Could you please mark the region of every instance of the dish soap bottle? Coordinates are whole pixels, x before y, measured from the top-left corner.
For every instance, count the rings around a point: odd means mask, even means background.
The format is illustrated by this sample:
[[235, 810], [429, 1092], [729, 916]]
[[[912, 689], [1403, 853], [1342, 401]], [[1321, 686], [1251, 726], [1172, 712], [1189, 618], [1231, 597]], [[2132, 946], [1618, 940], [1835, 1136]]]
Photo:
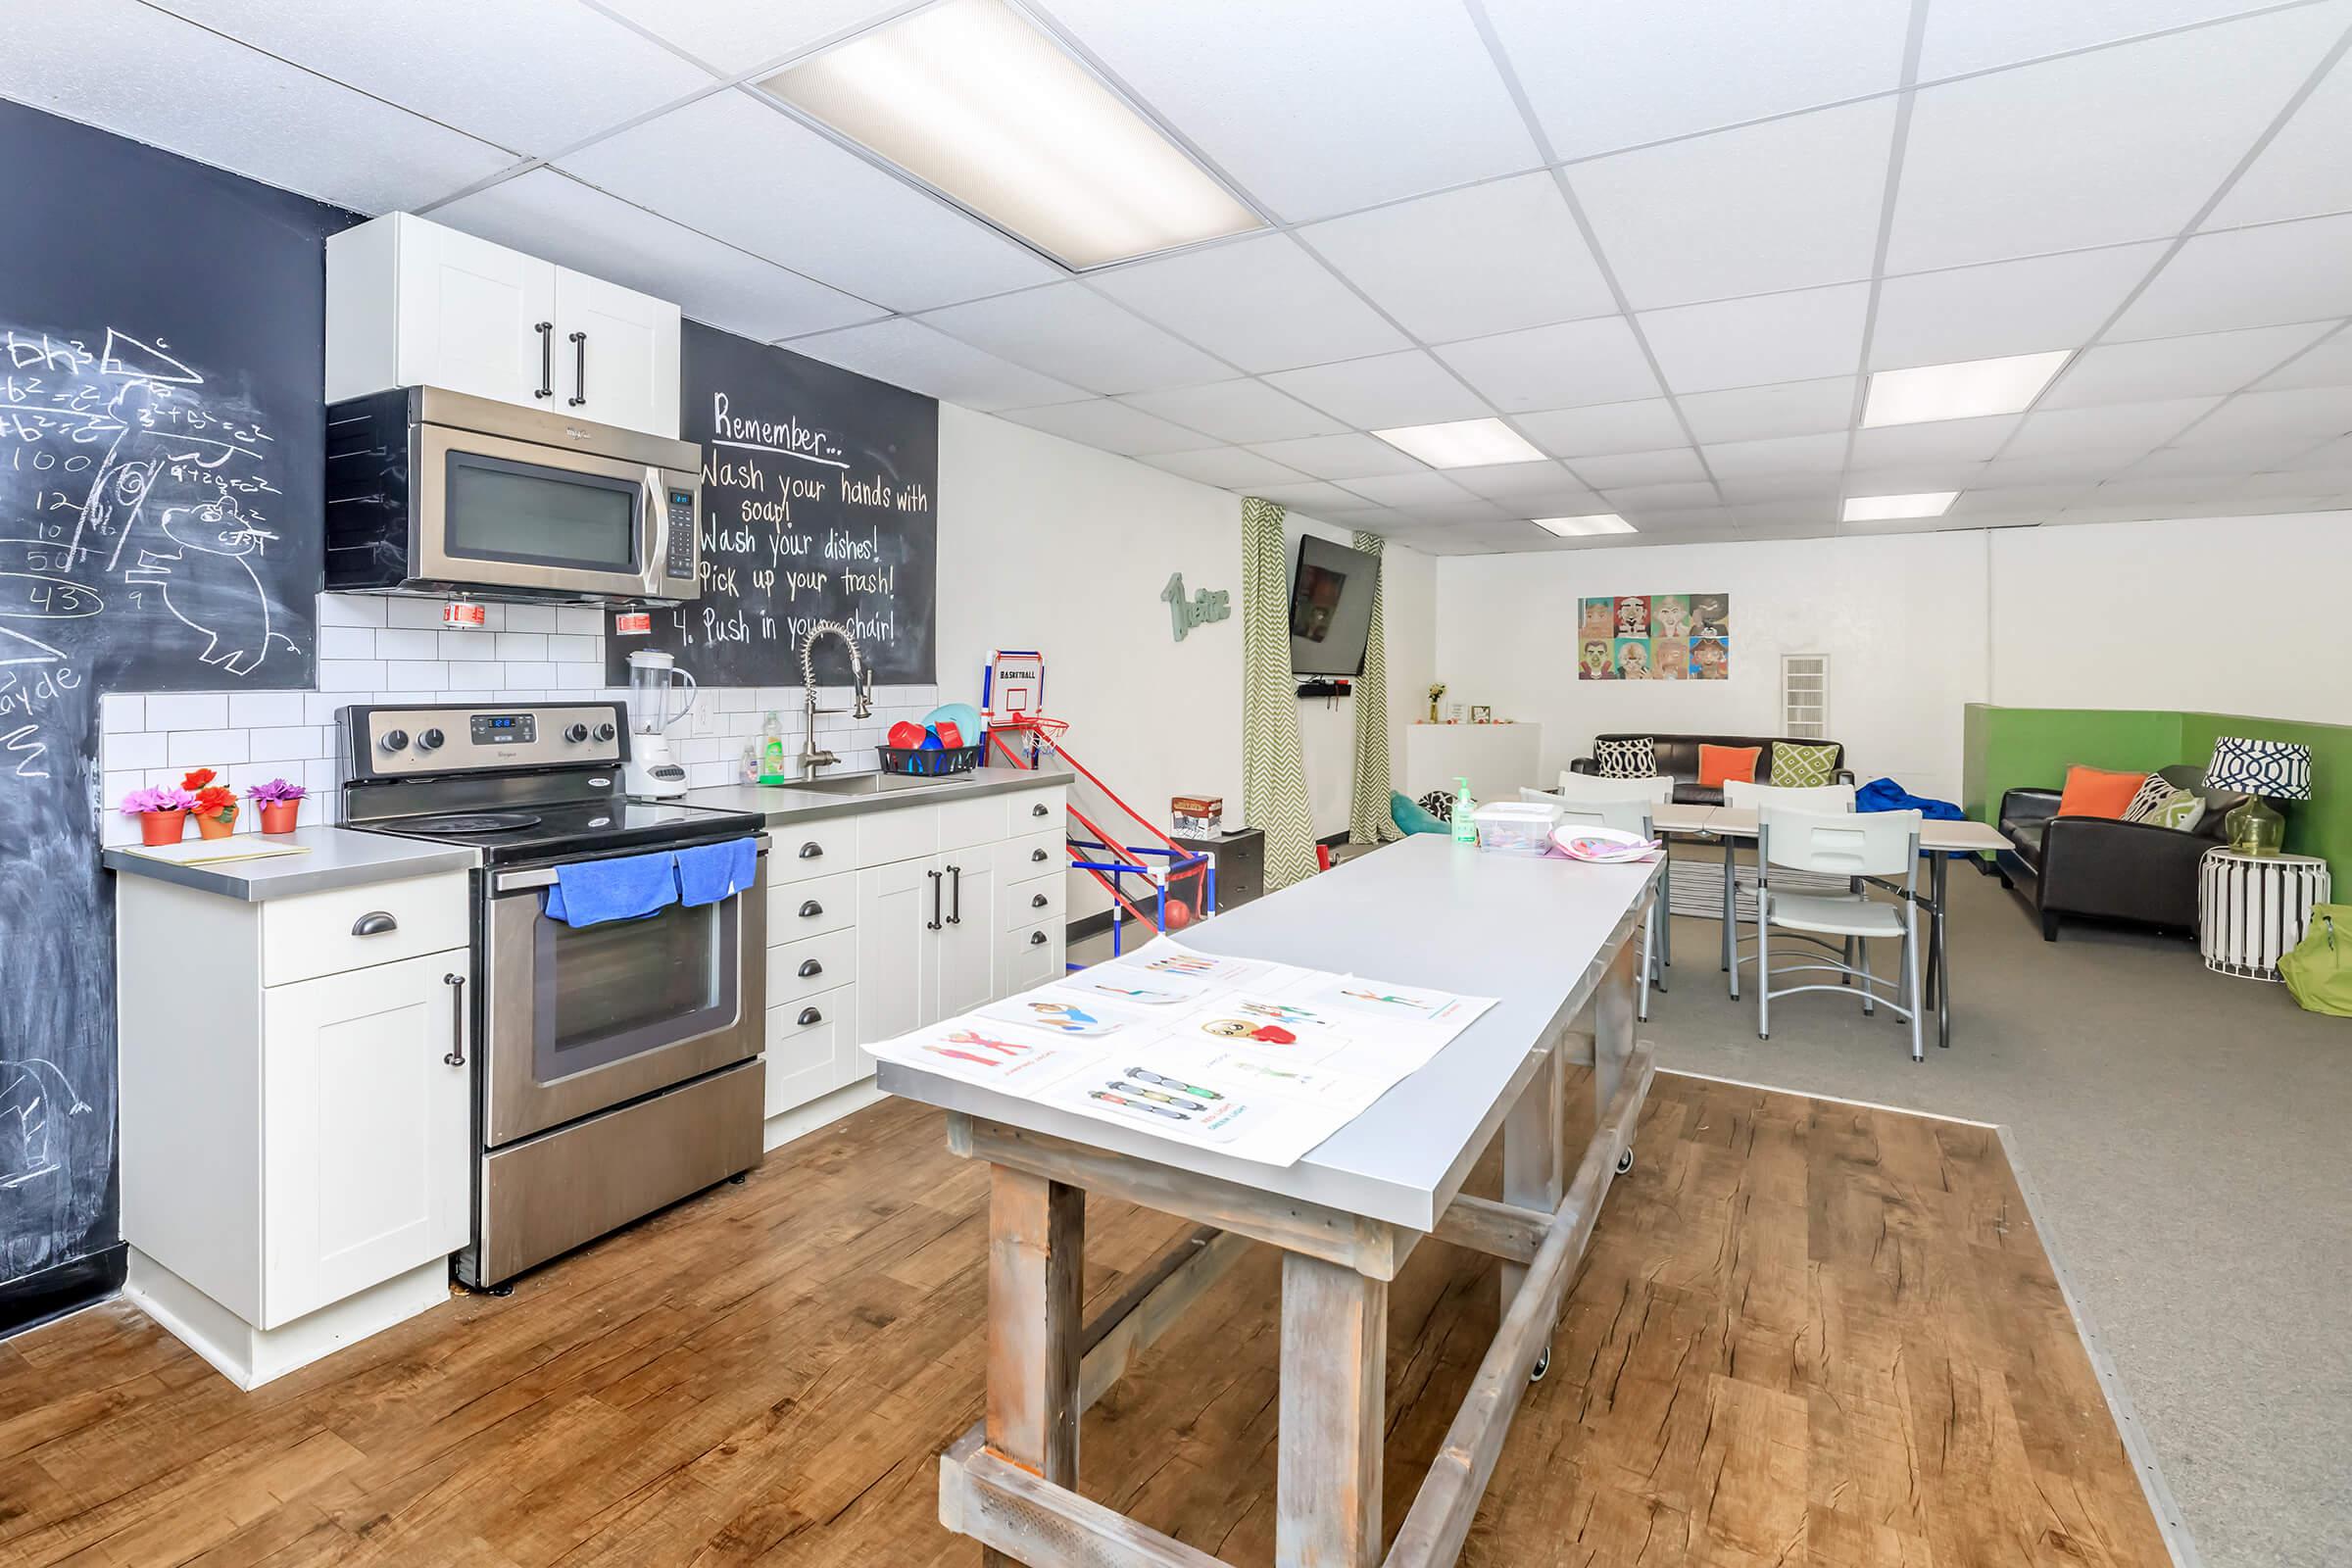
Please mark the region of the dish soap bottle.
[[771, 710], [766, 712], [762, 730], [760, 776], [767, 779], [781, 779], [785, 772], [785, 746], [780, 718], [777, 710]]
[[1451, 820], [1451, 835], [1454, 843], [1476, 845], [1477, 831], [1472, 816], [1475, 805], [1465, 776], [1457, 776], [1458, 791], [1452, 806]]

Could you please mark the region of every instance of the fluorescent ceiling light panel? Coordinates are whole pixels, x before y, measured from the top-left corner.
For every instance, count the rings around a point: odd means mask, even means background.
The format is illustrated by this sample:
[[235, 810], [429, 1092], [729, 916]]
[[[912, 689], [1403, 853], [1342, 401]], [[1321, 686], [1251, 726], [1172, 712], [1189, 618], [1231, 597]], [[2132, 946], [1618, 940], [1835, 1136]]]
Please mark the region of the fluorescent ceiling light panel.
[[1433, 467], [1446, 468], [1545, 461], [1545, 455], [1497, 418], [1488, 417], [1442, 423], [1374, 430], [1374, 435]]
[[[764, 79], [760, 86], [1072, 269], [1087, 269], [1264, 226], [1260, 219], [1049, 36], [998, 0], [945, 0], [870, 29]], [[789, 195], [788, 172], [779, 172], [779, 193]]]
[[1958, 491], [1949, 491], [1849, 498], [1844, 501], [1842, 517], [1845, 522], [1861, 522], [1925, 518], [1942, 515], [1957, 497]]
[[1875, 372], [1870, 376], [1862, 424], [1873, 427], [2020, 413], [2028, 410], [2076, 351], [2059, 351]]
[[1615, 514], [1530, 519], [1539, 527], [1557, 536], [1566, 537], [1631, 533], [1637, 531], [1633, 525]]

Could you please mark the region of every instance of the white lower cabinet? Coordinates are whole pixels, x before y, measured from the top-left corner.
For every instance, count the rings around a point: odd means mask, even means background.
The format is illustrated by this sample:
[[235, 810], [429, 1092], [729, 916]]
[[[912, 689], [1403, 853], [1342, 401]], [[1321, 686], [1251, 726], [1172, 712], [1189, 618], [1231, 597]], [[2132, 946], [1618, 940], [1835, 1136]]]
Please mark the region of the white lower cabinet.
[[[1061, 788], [879, 810], [803, 827], [771, 827], [782, 854], [808, 848], [802, 880], [771, 889], [767, 1114], [777, 1116], [871, 1075], [874, 1061], [858, 1047], [897, 1036], [1052, 978], [1061, 972], [1063, 878], [1066, 864], [1059, 828], [1065, 807]], [[1018, 882], [1029, 917], [1018, 920], [1009, 890]], [[1033, 859], [1030, 853], [1051, 845], [1050, 859]]]

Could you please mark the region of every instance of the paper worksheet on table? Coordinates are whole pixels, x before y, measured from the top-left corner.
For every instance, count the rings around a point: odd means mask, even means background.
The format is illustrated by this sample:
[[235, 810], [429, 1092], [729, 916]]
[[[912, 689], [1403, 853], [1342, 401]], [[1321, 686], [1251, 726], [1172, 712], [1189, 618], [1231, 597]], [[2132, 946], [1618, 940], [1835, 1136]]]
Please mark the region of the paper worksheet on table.
[[866, 1049], [870, 1054], [1170, 1140], [1263, 1163], [1287, 1166], [1323, 1142], [1439, 1052], [1492, 1004], [1492, 999], [1193, 951], [1162, 937], [1137, 953]]

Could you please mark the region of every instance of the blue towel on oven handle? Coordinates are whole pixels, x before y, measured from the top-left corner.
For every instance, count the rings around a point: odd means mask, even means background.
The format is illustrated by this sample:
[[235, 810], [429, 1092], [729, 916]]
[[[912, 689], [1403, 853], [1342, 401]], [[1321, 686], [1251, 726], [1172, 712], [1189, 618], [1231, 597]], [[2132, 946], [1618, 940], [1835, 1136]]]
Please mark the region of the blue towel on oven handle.
[[673, 853], [663, 853], [609, 858], [560, 864], [553, 868], [557, 883], [546, 891], [546, 915], [575, 928], [642, 917], [678, 901], [678, 883]]
[[751, 891], [757, 872], [757, 842], [749, 837], [718, 844], [693, 847], [675, 852], [679, 903], [690, 907], [716, 903], [734, 895]]

